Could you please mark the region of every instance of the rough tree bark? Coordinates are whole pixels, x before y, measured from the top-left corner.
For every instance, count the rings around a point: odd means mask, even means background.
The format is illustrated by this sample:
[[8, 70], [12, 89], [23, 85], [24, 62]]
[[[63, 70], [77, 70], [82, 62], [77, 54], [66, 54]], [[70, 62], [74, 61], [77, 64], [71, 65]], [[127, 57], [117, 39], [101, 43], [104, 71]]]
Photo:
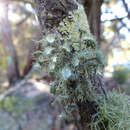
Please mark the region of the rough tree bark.
[[[56, 100], [60, 101], [64, 106], [65, 112], [60, 116], [62, 117], [73, 121], [79, 130], [90, 130], [90, 124], [97, 118], [93, 116], [98, 112], [98, 101], [106, 96], [104, 89], [102, 87], [102, 83], [101, 78], [102, 78], [98, 72], [100, 67], [103, 66], [103, 62], [104, 60], [100, 52], [96, 42], [90, 32], [88, 22], [82, 6], [74, 0], [34, 0], [38, 18], [42, 29], [43, 36], [43, 40], [41, 43], [41, 50], [37, 51], [35, 54], [37, 58], [37, 65], [42, 67], [46, 65], [50, 75], [56, 75], [56, 81], [51, 86], [51, 92], [57, 96]], [[101, 125], [101, 130], [102, 130], [102, 123]]]
[[101, 15], [101, 6], [103, 2], [103, 0], [82, 0], [82, 2], [84, 6], [86, 14], [87, 15], [90, 28], [90, 29], [92, 33], [97, 39], [99, 46], [100, 44], [100, 36], [101, 30], [100, 32], [101, 28], [100, 26], [101, 22], [101, 17], [100, 19]]
[[11, 27], [10, 23], [8, 19], [8, 0], [4, 0], [2, 1], [4, 14], [5, 15], [1, 16], [0, 22], [1, 26], [2, 42], [4, 49], [8, 59], [7, 62], [7, 74], [10, 85], [11, 84], [15, 83], [19, 78], [19, 74], [18, 63], [17, 55], [15, 47], [13, 44], [12, 35]]
[[26, 65], [24, 69], [23, 76], [23, 77], [27, 75], [29, 73], [33, 66], [34, 61], [35, 63], [35, 57], [34, 59], [33, 53], [38, 50], [39, 50], [39, 46], [36, 44], [34, 44], [30, 46], [28, 53]]

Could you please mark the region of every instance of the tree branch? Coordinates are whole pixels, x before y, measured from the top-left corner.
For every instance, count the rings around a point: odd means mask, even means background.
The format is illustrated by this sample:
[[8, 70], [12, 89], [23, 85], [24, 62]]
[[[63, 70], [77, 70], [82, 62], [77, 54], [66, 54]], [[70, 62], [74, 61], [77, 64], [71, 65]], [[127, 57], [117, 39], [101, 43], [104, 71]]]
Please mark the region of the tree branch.
[[130, 11], [129, 11], [127, 3], [126, 4], [125, 0], [122, 0], [123, 6], [124, 4], [125, 9], [128, 14], [128, 18], [130, 19]]
[[126, 16], [119, 18], [117, 17], [113, 19], [101, 21], [103, 23], [110, 21], [112, 22], [115, 21], [120, 21], [124, 19], [125, 18], [127, 18], [127, 16]]
[[129, 29], [127, 26], [123, 21], [123, 19], [128, 17], [129, 16], [125, 16], [121, 18], [119, 18], [117, 17], [113, 19], [107, 20], [102, 21], [102, 23], [108, 22], [108, 21], [112, 22], [115, 21], [119, 21], [122, 25], [120, 29], [119, 30], [123, 27], [125, 27], [129, 30], [127, 31], [130, 31], [130, 27]]
[[126, 24], [121, 20], [120, 23], [121, 21], [122, 26], [127, 28], [130, 33], [130, 28], [128, 28]]
[[20, 88], [21, 88], [22, 85], [26, 83], [29, 78], [31, 77], [33, 72], [34, 72], [34, 68], [33, 67], [27, 75], [26, 75], [24, 79], [19, 82], [14, 86], [11, 86], [10, 89], [6, 90], [3, 94], [0, 95], [0, 101], [1, 101], [7, 96], [14, 92]]

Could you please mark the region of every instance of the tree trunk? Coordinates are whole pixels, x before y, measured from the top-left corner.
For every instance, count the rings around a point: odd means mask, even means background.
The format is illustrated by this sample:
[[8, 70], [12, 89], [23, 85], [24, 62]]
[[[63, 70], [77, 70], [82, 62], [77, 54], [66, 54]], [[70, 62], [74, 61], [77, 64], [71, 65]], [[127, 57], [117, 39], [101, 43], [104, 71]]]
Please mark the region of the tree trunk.
[[98, 103], [97, 100], [103, 99], [107, 95], [102, 87], [102, 83], [101, 76], [98, 72], [99, 68], [103, 66], [103, 62], [104, 60], [94, 39], [90, 32], [86, 16], [83, 7], [74, 0], [34, 0], [37, 13], [40, 24], [42, 29], [43, 35], [43, 42], [41, 42], [41, 50], [36, 52], [37, 56], [37, 63], [42, 67], [47, 66], [50, 75], [56, 75], [56, 81], [51, 86], [51, 92], [57, 96], [56, 100], [60, 101], [64, 105], [65, 113], [60, 117], [66, 118], [73, 121], [79, 130], [90, 130], [90, 124], [95, 120], [94, 116], [97, 112]]
[[2, 4], [3, 8], [3, 14], [1, 16], [0, 22], [1, 26], [2, 42], [4, 49], [8, 59], [7, 62], [7, 74], [10, 85], [11, 84], [15, 83], [19, 78], [18, 60], [17, 57], [15, 46], [13, 45], [12, 34], [11, 27], [10, 23], [8, 19], [8, 0], [3, 0], [2, 2], [3, 6]]
[[83, 0], [83, 4], [85, 9], [85, 11], [87, 15], [90, 28], [91, 32], [96, 38], [100, 46], [100, 36], [101, 30], [100, 32], [101, 28], [100, 26], [101, 22], [101, 17], [100, 19], [101, 15], [101, 6], [103, 2], [103, 0]]
[[32, 68], [34, 61], [35, 63], [35, 57], [34, 59], [33, 53], [38, 50], [39, 50], [39, 46], [36, 44], [34, 44], [30, 46], [28, 53], [26, 65], [23, 72], [23, 77], [27, 75], [30, 71]]

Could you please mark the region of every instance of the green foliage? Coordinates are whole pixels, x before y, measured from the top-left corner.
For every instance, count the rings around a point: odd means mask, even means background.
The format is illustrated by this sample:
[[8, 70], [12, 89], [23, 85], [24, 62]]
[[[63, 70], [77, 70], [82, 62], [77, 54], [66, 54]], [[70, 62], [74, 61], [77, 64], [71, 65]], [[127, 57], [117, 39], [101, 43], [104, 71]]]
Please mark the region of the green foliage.
[[130, 69], [129, 71], [128, 69], [119, 67], [120, 68], [116, 69], [115, 70], [113, 73], [113, 77], [118, 83], [123, 84], [127, 81], [129, 73], [130, 73]]
[[18, 98], [14, 97], [8, 97], [6, 98], [0, 102], [0, 108], [5, 109], [8, 111], [12, 111], [15, 110], [15, 105], [18, 101]]
[[101, 127], [102, 125], [103, 130], [129, 130], [130, 126], [130, 101], [129, 97], [124, 94], [123, 94], [113, 91], [108, 94], [108, 98], [107, 100], [105, 99], [101, 102], [100, 103], [98, 112], [95, 116], [96, 120], [94, 123], [90, 124], [91, 125], [91, 129], [94, 130], [99, 130]]
[[32, 101], [28, 99], [24, 99], [19, 97], [11, 96], [7, 97], [3, 100], [1, 101], [0, 102], [0, 108], [5, 110], [9, 112], [11, 112], [15, 111], [19, 113], [24, 112], [28, 107], [29, 109], [30, 104], [31, 106]]

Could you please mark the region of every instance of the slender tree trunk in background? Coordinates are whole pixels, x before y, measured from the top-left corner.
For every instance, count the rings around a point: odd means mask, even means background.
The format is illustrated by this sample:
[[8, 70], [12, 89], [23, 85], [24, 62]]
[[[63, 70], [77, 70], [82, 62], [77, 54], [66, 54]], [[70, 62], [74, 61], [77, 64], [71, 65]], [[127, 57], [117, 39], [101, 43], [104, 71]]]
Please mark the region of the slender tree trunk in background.
[[34, 44], [30, 46], [28, 53], [26, 65], [24, 69], [23, 76], [23, 77], [27, 75], [30, 71], [32, 68], [34, 61], [35, 63], [35, 57], [34, 59], [33, 53], [38, 50], [39, 50], [39, 46], [38, 45], [34, 43]]
[[20, 77], [19, 72], [18, 66], [18, 62], [15, 46], [13, 45], [12, 34], [11, 27], [10, 23], [8, 19], [8, 0], [4, 0], [2, 1], [4, 12], [3, 18], [1, 15], [0, 24], [2, 25], [0, 25], [1, 27], [2, 41], [3, 46], [8, 59], [7, 60], [7, 74], [10, 85], [11, 84], [15, 83], [19, 78]]
[[103, 2], [103, 0], [83, 0], [83, 4], [85, 9], [85, 11], [87, 15], [90, 28], [91, 32], [94, 36], [96, 36], [99, 46], [100, 44], [100, 35], [101, 31], [99, 30], [101, 30], [100, 26], [101, 22], [101, 17], [100, 19], [101, 15], [101, 6]]
[[[30, 71], [32, 69], [33, 65], [35, 62], [35, 57], [33, 56], [34, 52], [40, 49], [38, 44], [34, 41], [32, 44], [30, 44], [28, 51], [27, 59], [26, 64], [23, 71], [22, 77], [26, 76]], [[41, 39], [41, 29], [40, 31], [36, 31], [35, 34], [35, 35], [37, 39]]]

